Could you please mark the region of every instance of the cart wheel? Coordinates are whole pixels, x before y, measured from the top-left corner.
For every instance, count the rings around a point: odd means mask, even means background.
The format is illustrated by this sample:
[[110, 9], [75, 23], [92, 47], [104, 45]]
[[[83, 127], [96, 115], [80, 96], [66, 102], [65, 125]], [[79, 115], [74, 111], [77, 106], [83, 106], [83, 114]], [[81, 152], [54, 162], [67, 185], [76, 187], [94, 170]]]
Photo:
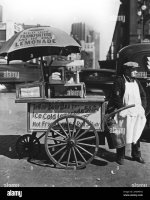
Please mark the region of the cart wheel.
[[39, 156], [40, 150], [40, 143], [38, 139], [38, 138], [35, 137], [29, 134], [25, 134], [25, 135], [19, 137], [19, 138], [16, 143], [16, 151], [19, 157], [19, 159], [26, 157], [33, 158], [37, 156], [38, 154]]
[[92, 124], [86, 119], [82, 117], [73, 115], [67, 115], [69, 116], [65, 116], [61, 117], [53, 122], [49, 127], [46, 133], [45, 138], [45, 149], [49, 158], [55, 163], [55, 164], [57, 168], [57, 165], [62, 168], [70, 168], [77, 169], [85, 167], [85, 166], [93, 160], [98, 150], [99, 144], [98, 134], [96, 130]]

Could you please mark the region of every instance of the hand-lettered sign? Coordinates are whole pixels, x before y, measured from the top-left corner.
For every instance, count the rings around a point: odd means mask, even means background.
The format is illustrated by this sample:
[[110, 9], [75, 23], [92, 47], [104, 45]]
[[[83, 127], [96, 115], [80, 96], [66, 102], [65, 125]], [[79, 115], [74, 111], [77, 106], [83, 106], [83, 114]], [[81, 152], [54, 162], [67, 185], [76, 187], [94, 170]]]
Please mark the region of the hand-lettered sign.
[[42, 30], [35, 30], [37, 29], [30, 31], [25, 31], [20, 34], [16, 40], [14, 44], [14, 48], [16, 49], [20, 48], [24, 48], [32, 46], [45, 46], [49, 44], [54, 44], [56, 43], [56, 39], [55, 35], [49, 32], [49, 31], [44, 30], [40, 29]]
[[[80, 116], [87, 119], [88, 120], [93, 124], [96, 129], [100, 129], [101, 127], [101, 104], [99, 103], [88, 103], [90, 102], [82, 103], [71, 103], [73, 102], [67, 103], [61, 103], [55, 102], [57, 103], [49, 103], [29, 104], [28, 107], [29, 105], [28, 111], [29, 109], [28, 129], [31, 130], [47, 130], [49, 125], [57, 119], [63, 116], [71, 114]], [[84, 129], [87, 129], [89, 127], [84, 127]]]

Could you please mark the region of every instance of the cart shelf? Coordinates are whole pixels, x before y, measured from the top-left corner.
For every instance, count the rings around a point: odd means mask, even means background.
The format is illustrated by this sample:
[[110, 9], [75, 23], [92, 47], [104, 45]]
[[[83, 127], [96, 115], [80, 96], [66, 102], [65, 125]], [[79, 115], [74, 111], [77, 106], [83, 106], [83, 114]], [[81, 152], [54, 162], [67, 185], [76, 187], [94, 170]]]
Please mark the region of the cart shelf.
[[105, 101], [105, 97], [103, 96], [88, 96], [84, 98], [30, 98], [26, 99], [28, 98], [23, 98], [17, 99], [16, 98], [15, 103], [47, 103], [56, 102], [54, 103], [59, 102], [103, 102]]

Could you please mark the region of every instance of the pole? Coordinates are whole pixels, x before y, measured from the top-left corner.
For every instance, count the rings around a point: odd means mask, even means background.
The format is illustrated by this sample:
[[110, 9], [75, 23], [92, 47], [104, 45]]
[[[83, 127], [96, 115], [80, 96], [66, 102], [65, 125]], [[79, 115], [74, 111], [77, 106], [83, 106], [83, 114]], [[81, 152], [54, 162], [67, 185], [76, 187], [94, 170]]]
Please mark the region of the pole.
[[40, 66], [42, 74], [42, 81], [45, 82], [44, 77], [44, 70], [43, 61], [43, 57], [41, 57]]
[[144, 17], [142, 13], [142, 19], [141, 17], [142, 21], [142, 42], [144, 39]]

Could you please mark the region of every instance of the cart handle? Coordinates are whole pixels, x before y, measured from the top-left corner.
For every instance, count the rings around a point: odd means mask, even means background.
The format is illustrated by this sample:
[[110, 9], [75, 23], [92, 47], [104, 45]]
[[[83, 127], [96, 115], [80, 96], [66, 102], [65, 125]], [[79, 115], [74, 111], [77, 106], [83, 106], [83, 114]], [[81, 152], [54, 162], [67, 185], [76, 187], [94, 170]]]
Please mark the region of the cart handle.
[[117, 110], [112, 112], [113, 113], [107, 114], [104, 116], [104, 121], [105, 121], [109, 118], [117, 113], [129, 108], [134, 107], [135, 107], [135, 104], [132, 104], [121, 108]]

